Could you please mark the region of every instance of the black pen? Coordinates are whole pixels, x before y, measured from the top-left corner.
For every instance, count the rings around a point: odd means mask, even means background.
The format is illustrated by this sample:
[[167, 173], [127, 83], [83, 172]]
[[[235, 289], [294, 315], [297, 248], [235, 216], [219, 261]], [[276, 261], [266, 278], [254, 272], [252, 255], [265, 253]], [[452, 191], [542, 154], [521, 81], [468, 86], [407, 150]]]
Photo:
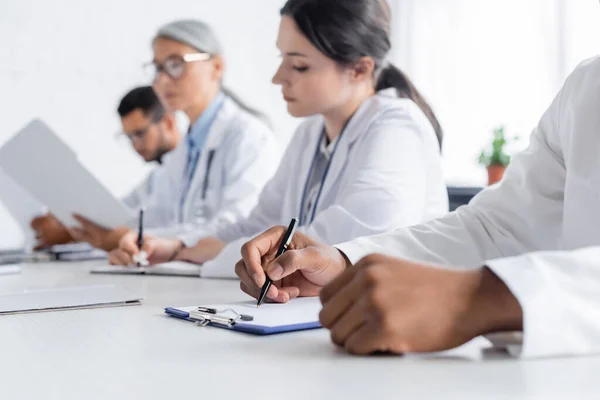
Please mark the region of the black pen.
[[[286, 232], [282, 239], [280, 246], [276, 254], [275, 259], [282, 255], [287, 249], [292, 239], [296, 229], [298, 223], [297, 219], [293, 218], [290, 223]], [[266, 275], [266, 280], [261, 290], [257, 305], [257, 308], [262, 304], [272, 284], [272, 280]]]
[[[139, 215], [138, 235], [137, 240], [137, 245], [140, 253], [143, 245], [143, 224], [144, 208], [140, 208]], [[138, 260], [136, 263], [137, 267], [138, 267], [142, 266], [139, 260], [139, 256], [138, 255]]]

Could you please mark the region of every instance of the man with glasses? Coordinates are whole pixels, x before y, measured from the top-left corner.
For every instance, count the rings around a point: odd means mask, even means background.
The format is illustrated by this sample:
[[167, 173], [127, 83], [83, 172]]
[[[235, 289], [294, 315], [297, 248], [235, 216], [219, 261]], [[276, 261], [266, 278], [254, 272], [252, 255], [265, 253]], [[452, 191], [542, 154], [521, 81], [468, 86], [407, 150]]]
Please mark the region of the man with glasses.
[[[177, 147], [182, 137], [176, 123], [175, 116], [165, 108], [150, 85], [133, 89], [124, 96], [119, 105], [117, 110], [120, 117], [123, 131], [118, 135], [122, 135], [130, 140], [133, 148], [146, 162], [156, 162], [160, 164], [168, 157], [168, 153]], [[81, 218], [82, 228], [69, 230], [63, 225], [50, 213], [32, 220], [31, 225], [35, 232], [37, 241], [37, 248], [77, 241], [86, 241], [97, 247], [109, 250], [117, 245], [122, 232], [107, 230]], [[122, 200], [135, 211], [152, 198], [159, 185], [157, 184], [163, 169], [158, 165], [143, 183]]]
[[145, 161], [162, 163], [163, 156], [175, 148], [181, 139], [181, 135], [176, 126], [174, 116], [167, 112], [152, 88], [148, 86], [134, 88], [122, 99], [117, 111], [121, 119], [123, 130], [122, 134], [130, 140], [134, 149]]

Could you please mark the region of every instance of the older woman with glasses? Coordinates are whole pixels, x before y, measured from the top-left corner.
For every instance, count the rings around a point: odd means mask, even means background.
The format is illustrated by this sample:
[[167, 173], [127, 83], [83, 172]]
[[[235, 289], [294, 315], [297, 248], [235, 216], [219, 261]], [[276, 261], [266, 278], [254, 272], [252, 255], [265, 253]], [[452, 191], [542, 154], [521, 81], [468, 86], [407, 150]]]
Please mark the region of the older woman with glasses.
[[[153, 190], [139, 204], [145, 207], [144, 225], [148, 232], [167, 237], [176, 238], [193, 230], [206, 229], [225, 223], [234, 223], [252, 210], [264, 185], [272, 176], [278, 163], [273, 135], [260, 113], [248, 107], [222, 86], [225, 64], [220, 45], [211, 28], [198, 20], [180, 20], [168, 24], [159, 29], [152, 42], [153, 60], [146, 65], [153, 77], [152, 87], [169, 110], [185, 112], [190, 122], [186, 136], [164, 161], [159, 175], [153, 179]], [[106, 251], [118, 247], [118, 240], [130, 229], [120, 228], [118, 232], [109, 231], [81, 218], [82, 227], [71, 231], [75, 239], [86, 241], [96, 246], [100, 243]], [[110, 243], [106, 243], [105, 237], [111, 237]]]
[[158, 183], [160, 187], [146, 205], [145, 222], [148, 228], [157, 228], [163, 236], [177, 236], [192, 229], [208, 229], [217, 223], [234, 222], [248, 214], [256, 204], [262, 188], [275, 171], [278, 160], [273, 158], [275, 151], [274, 138], [261, 114], [245, 105], [230, 92], [222, 86], [225, 64], [220, 44], [211, 28], [205, 23], [195, 20], [179, 20], [161, 27], [152, 41], [153, 60], [145, 66], [152, 74], [153, 88], [169, 109], [183, 111], [191, 122], [185, 140], [172, 152], [164, 166], [164, 178]]

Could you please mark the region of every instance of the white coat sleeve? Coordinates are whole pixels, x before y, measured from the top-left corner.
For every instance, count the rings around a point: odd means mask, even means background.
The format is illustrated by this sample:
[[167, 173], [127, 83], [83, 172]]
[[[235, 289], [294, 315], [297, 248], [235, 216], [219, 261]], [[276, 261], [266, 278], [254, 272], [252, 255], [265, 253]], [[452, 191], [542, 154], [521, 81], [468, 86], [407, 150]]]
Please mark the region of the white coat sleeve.
[[258, 204], [249, 216], [235, 224], [230, 224], [220, 227], [216, 233], [216, 237], [228, 243], [215, 259], [203, 264], [201, 271], [201, 277], [224, 278], [236, 278], [234, 270], [235, 263], [242, 257], [240, 251], [243, 244], [249, 240], [252, 236], [262, 232], [269, 227], [282, 224], [282, 208], [281, 203], [285, 197], [285, 192], [289, 184], [290, 171], [295, 171], [297, 167], [297, 150], [307, 130], [305, 122], [298, 128], [286, 150], [277, 171], [273, 177], [265, 186], [259, 198]]
[[523, 341], [520, 356], [526, 358], [600, 353], [600, 268], [600, 246], [567, 252], [538, 252], [515, 257], [488, 261], [487, 265], [508, 287], [519, 302], [523, 311]]
[[563, 111], [561, 105], [568, 102], [570, 86], [568, 82], [544, 116], [533, 135], [530, 147], [514, 159], [503, 182], [496, 187], [484, 191], [469, 205], [439, 220], [379, 237], [365, 238], [338, 246], [353, 262], [370, 253], [378, 252], [400, 257], [428, 261], [441, 264], [469, 267], [487, 266], [504, 282], [519, 302], [523, 311], [523, 341], [520, 357], [541, 357], [600, 353], [600, 246], [570, 251], [550, 251], [559, 248], [566, 171], [560, 134], [562, 124], [568, 122], [568, 111]]
[[516, 156], [506, 171], [504, 179], [497, 186], [488, 188], [476, 196], [471, 203], [440, 219], [391, 233], [359, 239], [337, 246], [353, 263], [370, 253], [381, 253], [393, 256], [430, 262], [438, 264], [468, 267], [478, 267], [487, 260], [513, 256], [533, 251], [556, 249], [561, 229], [564, 188], [566, 173], [558, 127], [561, 110], [561, 101], [565, 89], [562, 90], [543, 117], [531, 137], [531, 143], [527, 150]]
[[256, 131], [248, 130], [232, 137], [232, 141], [226, 146], [227, 152], [225, 163], [228, 167], [223, 170], [226, 175], [223, 191], [223, 203], [219, 211], [211, 220], [199, 225], [192, 226], [179, 236], [186, 246], [194, 246], [202, 237], [215, 236], [220, 237], [219, 233], [223, 229], [239, 230], [235, 227], [239, 224], [243, 224], [247, 217], [255, 207], [266, 183], [273, 175], [279, 161], [272, 136], [266, 127], [260, 126], [260, 130]]
[[[325, 209], [319, 210], [311, 224], [300, 230], [308, 235], [328, 244], [340, 243], [354, 238], [388, 232], [396, 228], [414, 225], [423, 221], [426, 214], [428, 188], [431, 184], [428, 174], [432, 153], [437, 159], [432, 162], [441, 163], [436, 143], [423, 137], [432, 133], [424, 128], [405, 110], [394, 110], [382, 115], [353, 147], [349, 156], [352, 160], [346, 179], [345, 190], [338, 195], [338, 201]], [[447, 195], [442, 177], [439, 175], [439, 182], [432, 183], [439, 185], [440, 203], [447, 203]], [[427, 146], [436, 146], [434, 152]]]
[[229, 224], [218, 230], [216, 237], [227, 244], [215, 259], [203, 264], [201, 271], [201, 277], [218, 278], [237, 278], [234, 269], [236, 263], [241, 257], [241, 248], [244, 243], [251, 239], [252, 235], [255, 235], [274, 225], [279, 225], [281, 220], [281, 206], [278, 204], [284, 196], [283, 196], [286, 185], [286, 180], [289, 175], [289, 169], [285, 166], [279, 168], [274, 177], [268, 182], [260, 196], [258, 204], [252, 212], [249, 217], [240, 221], [236, 224]]

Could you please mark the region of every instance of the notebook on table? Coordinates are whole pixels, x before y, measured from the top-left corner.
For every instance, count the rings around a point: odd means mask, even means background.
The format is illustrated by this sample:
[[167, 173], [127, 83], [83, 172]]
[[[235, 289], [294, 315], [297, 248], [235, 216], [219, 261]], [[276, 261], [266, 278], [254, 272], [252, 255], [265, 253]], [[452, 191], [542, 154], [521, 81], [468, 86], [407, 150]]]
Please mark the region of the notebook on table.
[[170, 262], [143, 267], [129, 266], [114, 266], [108, 265], [95, 267], [90, 270], [91, 273], [100, 274], [136, 275], [148, 275], [169, 276], [192, 277], [199, 277], [201, 267], [200, 265], [179, 261]]
[[53, 260], [62, 261], [85, 261], [106, 259], [108, 255], [105, 251], [95, 248], [89, 244], [81, 242], [83, 243], [71, 243], [51, 246], [43, 251], [47, 253], [51, 256]]
[[140, 305], [143, 298], [114, 285], [95, 285], [89, 286], [27, 290], [12, 293], [0, 294], [0, 315], [63, 310], [109, 307], [135, 305]]

